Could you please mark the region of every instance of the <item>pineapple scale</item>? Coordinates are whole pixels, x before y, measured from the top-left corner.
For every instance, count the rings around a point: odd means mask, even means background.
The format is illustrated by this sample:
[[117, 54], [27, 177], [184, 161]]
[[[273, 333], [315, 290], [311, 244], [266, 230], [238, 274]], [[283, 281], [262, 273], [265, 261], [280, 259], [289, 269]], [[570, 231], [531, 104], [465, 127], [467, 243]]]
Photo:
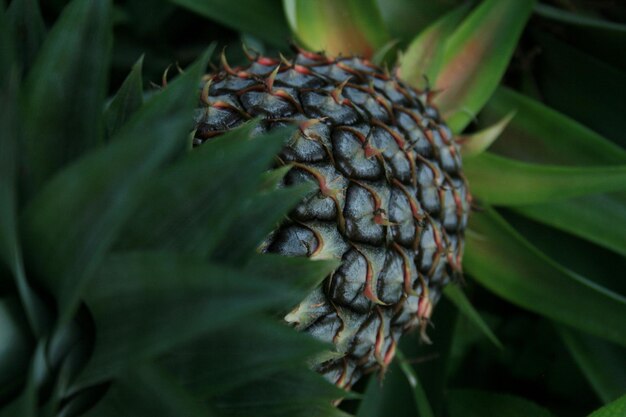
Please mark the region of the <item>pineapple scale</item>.
[[210, 75], [196, 119], [194, 145], [199, 145], [255, 117], [262, 118], [257, 134], [294, 122], [300, 127], [287, 142], [277, 159], [279, 164], [288, 164], [292, 167], [283, 180], [283, 187], [312, 182], [318, 187], [296, 207], [264, 244], [262, 250], [289, 256], [304, 256], [316, 259], [341, 258], [341, 264], [324, 282], [286, 316], [285, 320], [297, 328], [334, 345], [338, 354], [316, 366], [330, 381], [348, 389], [364, 374], [387, 369], [401, 335], [419, 326], [426, 341], [425, 329], [443, 287], [461, 274], [464, 235], [471, 199], [463, 173], [459, 146], [433, 106], [428, 103], [427, 94], [413, 89], [395, 76], [363, 59], [352, 57], [329, 58], [323, 55], [299, 50], [292, 61], [253, 56], [248, 67], [232, 68], [223, 60], [221, 71]]

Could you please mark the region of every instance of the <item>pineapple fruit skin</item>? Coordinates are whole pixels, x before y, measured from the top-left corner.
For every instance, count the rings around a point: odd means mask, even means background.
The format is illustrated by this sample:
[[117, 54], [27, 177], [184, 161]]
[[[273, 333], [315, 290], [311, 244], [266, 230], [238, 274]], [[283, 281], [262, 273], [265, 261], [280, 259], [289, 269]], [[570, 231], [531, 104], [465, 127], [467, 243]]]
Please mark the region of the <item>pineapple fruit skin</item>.
[[289, 164], [292, 168], [283, 180], [284, 187], [311, 181], [318, 189], [304, 199], [263, 245], [261, 250], [291, 256], [305, 256], [315, 259], [341, 259], [341, 265], [313, 292], [284, 318], [296, 328], [335, 345], [336, 354], [316, 364], [316, 368], [335, 384], [349, 389], [364, 373], [386, 369], [392, 359], [401, 334], [419, 326], [423, 338], [433, 307], [444, 286], [461, 275], [464, 236], [471, 199], [463, 173], [459, 146], [424, 92], [413, 89], [394, 75], [358, 57], [329, 58], [324, 55], [298, 50], [293, 61], [251, 55], [249, 67], [231, 68], [223, 58], [221, 71], [208, 76], [197, 115], [194, 145], [199, 145], [255, 117], [260, 117], [259, 132], [294, 123], [300, 127], [286, 144], [277, 159], [279, 165]]

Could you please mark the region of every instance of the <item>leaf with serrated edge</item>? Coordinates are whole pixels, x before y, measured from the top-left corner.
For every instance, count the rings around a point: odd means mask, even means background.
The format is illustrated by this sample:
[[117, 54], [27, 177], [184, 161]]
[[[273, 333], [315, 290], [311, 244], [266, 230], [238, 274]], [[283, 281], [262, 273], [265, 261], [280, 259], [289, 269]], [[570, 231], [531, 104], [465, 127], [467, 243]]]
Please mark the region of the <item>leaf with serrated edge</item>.
[[[626, 316], [626, 298], [594, 283], [564, 268], [547, 257], [523, 238], [493, 210], [489, 209], [482, 213], [474, 213], [470, 221], [470, 230], [466, 233], [467, 244], [464, 259], [465, 270], [479, 283], [501, 297], [517, 305], [575, 328], [615, 342], [626, 347], [626, 330], [622, 318]], [[580, 314], [580, 305], [586, 305], [585, 314]]]
[[484, 0], [464, 21], [448, 40], [441, 70], [434, 85], [441, 93], [435, 97], [435, 102], [439, 107], [452, 130], [459, 133], [473, 120], [495, 90], [507, 67], [527, 20], [531, 14], [534, 1], [530, 0], [507, 1], [495, 0]]
[[55, 176], [26, 208], [21, 219], [21, 228], [29, 264], [38, 277], [55, 296], [62, 323], [69, 319], [77, 306], [83, 289], [124, 223], [136, 207], [141, 187], [161, 165], [183, 147], [195, 103], [195, 92], [208, 58], [206, 53], [198, 61], [163, 92], [155, 96], [134, 116], [111, 144], [87, 155]]
[[472, 187], [472, 193], [482, 202], [497, 205], [512, 206], [534, 204], [605, 192], [617, 191], [626, 189], [626, 165], [614, 166], [582, 167], [566, 167], [550, 165], [531, 164], [517, 161], [487, 152], [483, 152], [477, 156], [464, 161], [464, 171]]

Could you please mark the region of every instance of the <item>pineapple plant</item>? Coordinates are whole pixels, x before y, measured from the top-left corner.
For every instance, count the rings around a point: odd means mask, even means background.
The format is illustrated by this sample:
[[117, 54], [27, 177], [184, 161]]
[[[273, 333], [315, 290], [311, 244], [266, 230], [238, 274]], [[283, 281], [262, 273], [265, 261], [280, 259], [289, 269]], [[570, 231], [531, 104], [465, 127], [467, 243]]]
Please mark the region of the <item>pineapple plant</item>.
[[[623, 283], [614, 272], [625, 266], [623, 231], [626, 151], [619, 130], [624, 61], [615, 51], [624, 32], [621, 6], [521, 1], [442, 2], [294, 0], [234, 3], [185, 0], [112, 3], [107, 0], [78, 0], [37, 4], [36, 0], [14, 0], [0, 7], [0, 171], [0, 416], [387, 416], [585, 415], [596, 408], [595, 417], [619, 413], [626, 387], [624, 359], [626, 306]], [[143, 72], [154, 82], [163, 68], [163, 58], [187, 63], [172, 80], [166, 71], [160, 86], [145, 91]], [[559, 68], [558, 56], [577, 63], [570, 72], [586, 74], [590, 86], [606, 83], [615, 94], [585, 86]], [[222, 56], [214, 52], [216, 39], [233, 44]], [[585, 106], [575, 105], [584, 92]]]

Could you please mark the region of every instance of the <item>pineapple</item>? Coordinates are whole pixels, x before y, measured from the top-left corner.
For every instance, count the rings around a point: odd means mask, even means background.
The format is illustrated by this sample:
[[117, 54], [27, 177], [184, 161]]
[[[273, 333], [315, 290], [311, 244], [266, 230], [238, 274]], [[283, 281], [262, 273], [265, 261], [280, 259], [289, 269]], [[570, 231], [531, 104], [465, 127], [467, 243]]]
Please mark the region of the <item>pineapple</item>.
[[317, 365], [317, 369], [340, 387], [351, 387], [362, 374], [388, 368], [401, 335], [418, 326], [424, 341], [432, 309], [444, 286], [460, 275], [464, 236], [470, 204], [470, 196], [462, 168], [460, 148], [429, 98], [429, 91], [417, 91], [388, 71], [358, 57], [331, 57], [298, 49], [292, 60], [249, 55], [250, 65], [231, 69], [222, 53], [222, 70], [208, 76], [202, 95], [203, 106], [197, 111], [194, 145], [198, 146], [255, 117], [262, 119], [255, 133], [261, 134], [289, 123], [299, 126], [277, 157], [277, 166], [291, 166], [281, 185], [286, 187], [306, 183], [313, 183], [315, 190], [299, 203], [261, 247], [265, 252], [316, 259], [341, 259], [341, 265], [328, 276], [325, 281], [284, 318], [287, 322], [321, 340], [334, 343], [338, 355]]

